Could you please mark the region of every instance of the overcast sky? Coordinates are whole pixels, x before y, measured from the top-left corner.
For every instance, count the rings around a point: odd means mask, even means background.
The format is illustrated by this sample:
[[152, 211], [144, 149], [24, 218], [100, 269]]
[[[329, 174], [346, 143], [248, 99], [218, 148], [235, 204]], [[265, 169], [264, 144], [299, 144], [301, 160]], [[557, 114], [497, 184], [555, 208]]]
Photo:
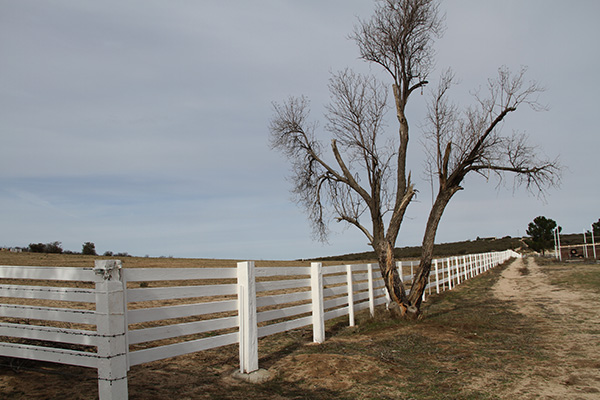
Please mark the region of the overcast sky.
[[[0, 0], [0, 246], [26, 246], [30, 243], [60, 241], [66, 250], [81, 251], [82, 242], [95, 242], [97, 252], [127, 252], [133, 255], [247, 259], [296, 259], [369, 251], [366, 238], [358, 231], [334, 224], [329, 245], [313, 241], [305, 214], [291, 201], [288, 162], [269, 147], [268, 126], [273, 103], [304, 94], [311, 100], [313, 118], [322, 119], [330, 73], [348, 67], [386, 79], [379, 69], [359, 60], [355, 44], [347, 39], [358, 19], [371, 16], [374, 4], [368, 0], [257, 0], [253, 1], [131, 0]], [[528, 76], [547, 88], [541, 99], [550, 110], [538, 113], [524, 107], [508, 119], [503, 130], [521, 129], [550, 157], [558, 156], [566, 167], [561, 188], [550, 190], [545, 203], [521, 189], [513, 192], [511, 182], [499, 189], [496, 182], [470, 177], [445, 212], [438, 234], [437, 243], [491, 236], [523, 236], [529, 221], [540, 214], [556, 220], [566, 232], [580, 232], [600, 217], [599, 136], [597, 123], [600, 87], [600, 23], [600, 1], [445, 0], [442, 4], [448, 30], [436, 44], [437, 66], [429, 81], [436, 81], [443, 69], [451, 66], [462, 83], [455, 91], [455, 100], [466, 105], [472, 100], [467, 93], [485, 84], [503, 64], [515, 70], [528, 65]], [[422, 173], [423, 152], [419, 139], [427, 92], [411, 97], [409, 120], [411, 127], [409, 164], [419, 192], [416, 202], [410, 205], [397, 246], [419, 245], [431, 202], [431, 188]]]

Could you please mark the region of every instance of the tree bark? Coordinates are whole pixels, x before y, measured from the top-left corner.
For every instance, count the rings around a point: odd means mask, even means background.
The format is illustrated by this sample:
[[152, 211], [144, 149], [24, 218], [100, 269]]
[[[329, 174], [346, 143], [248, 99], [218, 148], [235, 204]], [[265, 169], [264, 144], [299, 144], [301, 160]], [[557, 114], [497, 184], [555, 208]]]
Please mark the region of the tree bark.
[[427, 285], [431, 268], [435, 239], [440, 220], [447, 205], [454, 194], [462, 188], [456, 186], [455, 187], [445, 188], [441, 189], [437, 196], [430, 212], [426, 227], [422, 244], [422, 250], [420, 264], [412, 282], [410, 293], [407, 300], [410, 305], [414, 308], [416, 318], [420, 313], [420, 308], [422, 301], [422, 296]]
[[406, 292], [396, 266], [394, 252], [394, 247], [392, 243], [384, 239], [380, 244], [377, 250], [379, 266], [386, 288], [390, 296], [392, 302], [389, 308], [392, 315], [399, 317], [403, 317], [407, 312], [408, 307], [406, 303]]

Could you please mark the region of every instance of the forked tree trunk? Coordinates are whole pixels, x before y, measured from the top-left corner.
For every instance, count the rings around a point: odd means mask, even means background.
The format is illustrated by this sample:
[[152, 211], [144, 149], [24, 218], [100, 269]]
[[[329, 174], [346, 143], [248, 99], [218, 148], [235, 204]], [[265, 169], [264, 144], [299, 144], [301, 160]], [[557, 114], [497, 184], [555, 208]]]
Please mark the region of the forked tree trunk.
[[405, 315], [407, 311], [405, 289], [397, 269], [394, 254], [394, 246], [387, 241], [384, 241], [377, 250], [380, 270], [392, 302], [390, 306], [390, 312], [397, 317], [401, 317]]

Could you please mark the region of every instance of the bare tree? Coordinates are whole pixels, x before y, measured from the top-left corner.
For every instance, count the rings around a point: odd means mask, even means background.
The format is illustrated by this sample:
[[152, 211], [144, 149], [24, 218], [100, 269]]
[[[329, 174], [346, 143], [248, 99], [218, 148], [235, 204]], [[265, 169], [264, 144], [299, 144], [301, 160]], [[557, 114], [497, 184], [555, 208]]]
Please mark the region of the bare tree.
[[429, 275], [436, 231], [445, 208], [467, 174], [473, 172], [488, 176], [491, 172], [501, 177], [508, 172], [516, 173], [516, 183], [540, 190], [556, 182], [558, 163], [535, 160], [536, 150], [528, 146], [523, 135], [501, 136], [499, 127], [506, 116], [524, 104], [540, 109], [536, 96], [541, 90], [535, 83], [525, 85], [523, 71], [515, 76], [501, 68], [498, 79], [490, 81], [488, 95], [476, 95], [477, 105], [461, 113], [446, 98], [453, 80], [452, 72], [446, 73], [429, 107], [429, 128], [425, 135], [429, 144], [430, 161], [428, 168], [439, 177], [439, 189], [425, 230], [422, 261], [408, 295], [395, 267], [394, 248], [406, 210], [416, 193], [406, 163], [409, 135], [409, 127], [406, 109], [411, 94], [428, 84], [427, 78], [433, 65], [432, 41], [443, 33], [443, 20], [436, 0], [380, 0], [371, 19], [358, 23], [351, 37], [357, 44], [362, 59], [382, 67], [390, 78], [398, 129], [397, 134], [386, 136], [387, 87], [374, 78], [361, 75], [348, 70], [333, 75], [329, 85], [331, 101], [327, 108], [325, 129], [332, 137], [329, 152], [318, 138], [319, 125], [309, 119], [309, 104], [305, 97], [287, 99], [283, 104], [274, 104], [274, 115], [270, 124], [271, 146], [282, 151], [292, 162], [293, 193], [297, 202], [305, 208], [318, 238], [326, 240], [329, 220], [333, 219], [354, 226], [364, 233], [377, 256], [387, 289], [399, 315], [414, 317], [420, 314], [421, 297]]
[[535, 82], [525, 82], [525, 67], [517, 73], [511, 73], [505, 66], [498, 70], [497, 78], [488, 80], [487, 94], [475, 93], [475, 105], [462, 111], [448, 100], [448, 93], [455, 80], [452, 71], [448, 70], [443, 74], [438, 87], [434, 93], [428, 106], [427, 127], [424, 133], [424, 139], [429, 156], [427, 165], [430, 175], [438, 178], [438, 189], [436, 198], [431, 208], [423, 239], [421, 261], [415, 277], [407, 300], [409, 304], [419, 309], [423, 292], [426, 286], [431, 267], [435, 237], [443, 213], [452, 197], [461, 190], [464, 179], [470, 173], [480, 174], [487, 178], [492, 174], [496, 175], [501, 181], [508, 172], [514, 174], [514, 186], [524, 185], [531, 191], [542, 195], [547, 188], [559, 183], [561, 167], [557, 159], [551, 160], [540, 158], [539, 150], [527, 144], [527, 136], [521, 133], [502, 135], [502, 124], [508, 116], [522, 106], [527, 105], [536, 111], [545, 109], [538, 101], [538, 94], [544, 90]]
[[282, 150], [292, 162], [294, 190], [297, 202], [305, 207], [318, 238], [325, 239], [330, 217], [356, 227], [365, 234], [378, 257], [379, 265], [389, 293], [395, 304], [399, 305], [401, 314], [405, 313], [407, 304], [405, 290], [395, 266], [394, 248], [406, 210], [415, 194], [411, 176], [406, 167], [406, 158], [409, 139], [409, 125], [405, 111], [411, 94], [425, 85], [432, 66], [432, 41], [442, 33], [443, 19], [439, 14], [437, 1], [432, 0], [387, 0], [378, 2], [373, 17], [367, 21], [359, 21], [351, 38], [357, 43], [362, 59], [380, 65], [392, 79], [392, 89], [398, 125], [398, 135], [393, 139], [385, 137], [383, 129], [387, 97], [386, 87], [373, 78], [360, 75], [347, 70], [333, 76], [330, 82], [331, 102], [327, 108], [327, 129], [333, 136], [329, 160], [325, 154], [325, 148], [316, 137], [317, 125], [309, 121], [308, 101], [304, 98], [291, 98], [283, 104], [274, 104], [274, 116], [270, 125], [272, 147]]

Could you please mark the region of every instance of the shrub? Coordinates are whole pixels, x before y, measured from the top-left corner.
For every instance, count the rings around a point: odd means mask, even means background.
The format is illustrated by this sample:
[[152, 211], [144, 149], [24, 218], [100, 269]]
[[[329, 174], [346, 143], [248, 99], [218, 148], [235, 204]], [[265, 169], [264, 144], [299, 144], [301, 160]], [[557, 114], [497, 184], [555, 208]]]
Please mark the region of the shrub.
[[97, 255], [95, 248], [95, 244], [91, 242], [86, 242], [83, 244], [82, 253], [84, 255], [93, 255], [93, 256]]

